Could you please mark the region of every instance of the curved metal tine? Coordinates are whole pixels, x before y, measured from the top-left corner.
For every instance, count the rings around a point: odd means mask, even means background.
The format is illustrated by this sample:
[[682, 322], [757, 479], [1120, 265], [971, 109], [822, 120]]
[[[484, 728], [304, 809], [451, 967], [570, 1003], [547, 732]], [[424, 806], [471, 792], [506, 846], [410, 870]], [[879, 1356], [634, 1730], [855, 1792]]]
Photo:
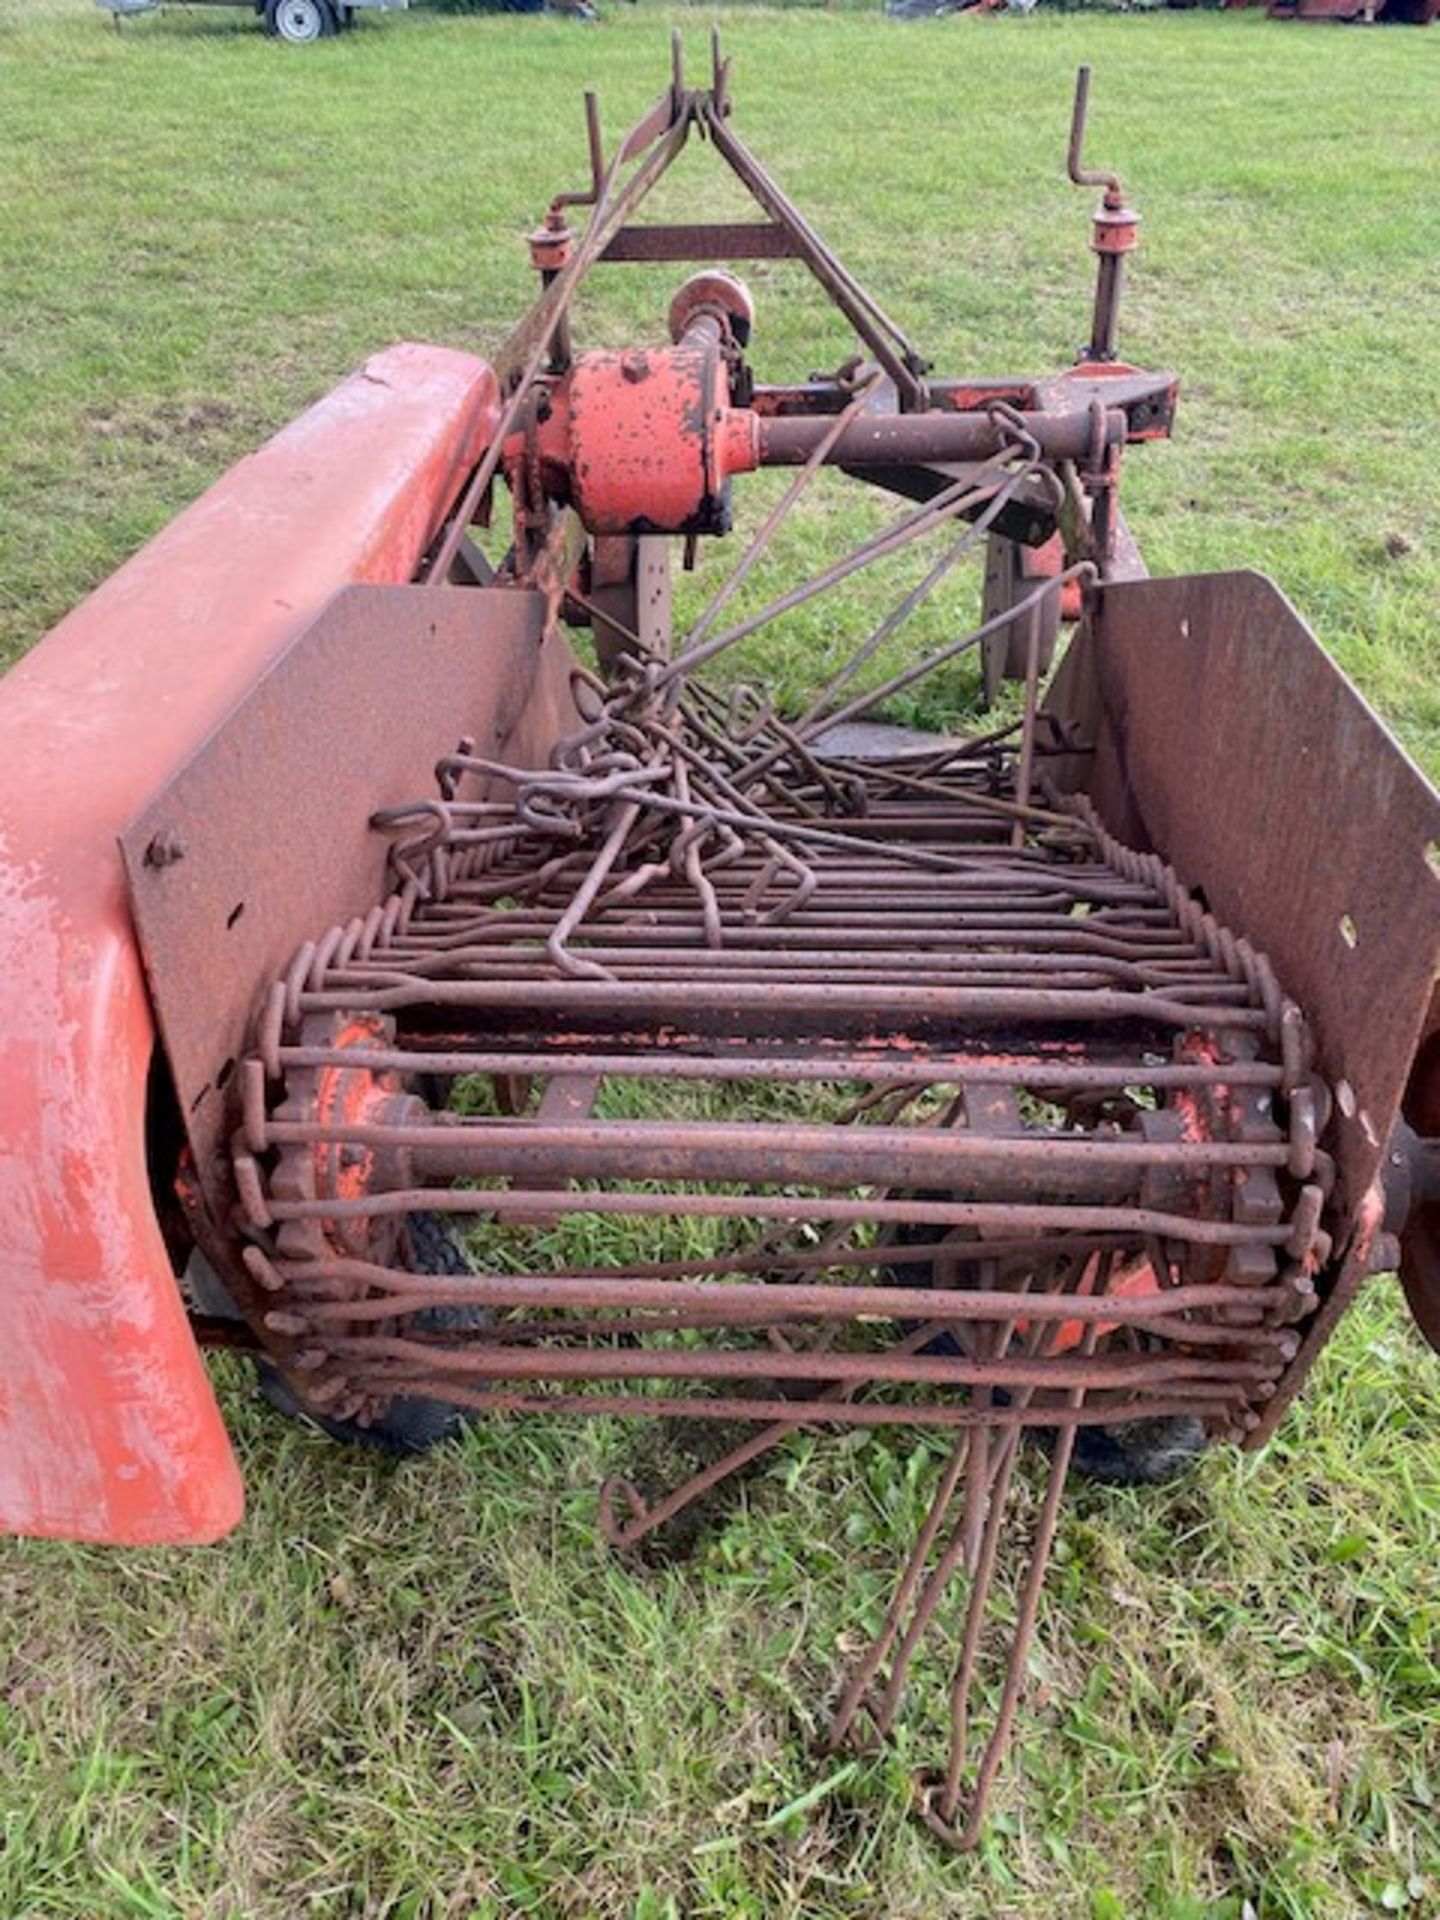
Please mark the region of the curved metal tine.
[[[602, 1485], [601, 1531], [612, 1546], [630, 1548], [723, 1482], [815, 1421], [817, 1404], [829, 1408], [846, 1403], [861, 1390], [862, 1382], [829, 1382], [804, 1403], [805, 1411], [797, 1411], [797, 1417], [765, 1425], [716, 1461], [699, 1470], [655, 1503], [647, 1505], [630, 1484], [613, 1478]], [[938, 1337], [941, 1323], [932, 1322], [914, 1330], [892, 1348], [896, 1354], [911, 1354]], [[619, 1523], [614, 1518], [614, 1497], [621, 1493], [632, 1511], [629, 1522]], [[839, 1328], [827, 1329], [831, 1340], [838, 1335]]]
[[903, 626], [989, 528], [1032, 468], [1026, 467], [1004, 479], [994, 499], [939, 558], [824, 687], [818, 693], [796, 725], [797, 729], [811, 729], [822, 721], [829, 702], [846, 685], [884, 643]]
[[591, 865], [547, 940], [547, 955], [557, 967], [573, 976], [604, 979], [613, 978], [606, 969], [569, 951], [566, 942], [579, 926], [623, 849], [625, 841], [640, 815], [640, 805], [632, 799], [621, 804], [604, 842], [595, 855]]
[[[1024, 1683], [1026, 1665], [1036, 1623], [1039, 1601], [1058, 1524], [1060, 1503], [1074, 1450], [1076, 1427], [1072, 1421], [1059, 1427], [1034, 1545], [1023, 1585], [1019, 1613], [996, 1720], [980, 1762], [962, 1829], [955, 1826], [965, 1751], [963, 1743], [955, 1747], [943, 1786], [923, 1792], [922, 1814], [931, 1830], [957, 1851], [971, 1851], [978, 1845], [996, 1779], [1007, 1755]], [[1067, 1400], [1073, 1408], [1084, 1405], [1084, 1389], [1072, 1391]], [[960, 1707], [959, 1732], [963, 1742], [965, 1706]]]
[[910, 1552], [880, 1630], [845, 1689], [827, 1734], [827, 1745], [834, 1749], [846, 1740], [855, 1717], [862, 1705], [870, 1711], [876, 1739], [883, 1738], [893, 1720], [913, 1653], [951, 1571], [963, 1552], [962, 1521], [941, 1559], [926, 1580], [916, 1614], [906, 1632], [881, 1704], [877, 1705], [870, 1696], [873, 1684], [898, 1635], [969, 1460], [969, 1430], [960, 1435], [942, 1473], [924, 1522]]
[[736, 625], [686, 647], [656, 679], [656, 687], [669, 684], [773, 621], [937, 526], [960, 510], [972, 488], [966, 479], [953, 484], [921, 506], [903, 516], [840, 559]]
[[[906, 1566], [881, 1631], [843, 1697], [828, 1738], [832, 1746], [842, 1743], [860, 1706], [869, 1709], [877, 1739], [887, 1737], [898, 1712], [913, 1656], [950, 1578], [967, 1557], [975, 1534], [970, 1512], [972, 1501], [988, 1502], [986, 1526], [971, 1587], [970, 1611], [980, 1623], [991, 1583], [1001, 1515], [1019, 1447], [1020, 1428], [1009, 1427], [993, 1448], [987, 1446], [984, 1474], [975, 1476], [967, 1488], [966, 1502], [950, 1540], [924, 1582], [880, 1701], [872, 1701], [869, 1688], [895, 1641], [957, 1487], [966, 1460], [963, 1440], [956, 1446]], [[1042, 1356], [1049, 1351], [1058, 1333], [1058, 1323], [1047, 1322], [1031, 1330], [1026, 1341], [1027, 1355]], [[1003, 1351], [1014, 1331], [1013, 1319], [997, 1326], [996, 1351]], [[1024, 1409], [1033, 1397], [1034, 1388], [1025, 1388], [1015, 1394], [1016, 1409]]]
[[[965, 1498], [960, 1529], [963, 1539], [962, 1563], [965, 1571], [973, 1579], [979, 1563], [987, 1510], [986, 1497], [990, 1487], [992, 1439], [988, 1425], [975, 1428], [967, 1469]], [[1003, 1358], [1013, 1333], [1013, 1321], [997, 1325], [977, 1327], [973, 1332], [977, 1351], [998, 1360]], [[983, 1263], [977, 1276], [981, 1287], [992, 1291], [999, 1285], [1000, 1265], [993, 1260]], [[973, 1392], [974, 1405], [989, 1409], [995, 1407], [994, 1389], [982, 1386]], [[955, 1277], [953, 1256], [942, 1274], [939, 1261], [934, 1271], [943, 1284], [950, 1285]]]
[[[923, 777], [939, 778], [954, 763], [989, 755], [1019, 731], [1022, 723], [1017, 719], [977, 735], [953, 738], [938, 746], [924, 745], [899, 751], [885, 762], [886, 770], [905, 766]], [[845, 765], [844, 761], [826, 753], [823, 757], [832, 765]], [[876, 777], [879, 769], [870, 768], [871, 776]]]
[[[1048, 591], [1061, 589], [1068, 580], [1075, 577], [1096, 578], [1092, 562], [1080, 562], [1070, 568], [970, 632], [930, 653], [880, 686], [856, 696], [841, 707], [818, 718], [798, 723], [794, 730], [800, 739], [812, 744], [817, 733], [860, 716], [937, 669], [980, 645], [988, 635], [1006, 626], [1037, 605]], [[779, 747], [771, 747], [736, 770], [736, 784], [751, 784], [784, 757]]]
[[[1041, 620], [1040, 615], [1044, 604], [1043, 597], [1028, 624], [1026, 635], [1026, 663], [1021, 740], [1016, 777], [1015, 800], [1018, 808], [1028, 810], [1031, 796], [1034, 769], [1040, 672]], [[1027, 821], [1023, 811], [1016, 814], [1011, 834], [1011, 846], [1018, 850], [1026, 845]]]
[[878, 379], [874, 373], [860, 387], [806, 459], [779, 502], [763, 520], [743, 555], [692, 627], [684, 647], [671, 664], [684, 672], [692, 652], [705, 638], [718, 618], [770, 545], [777, 531], [802, 497], [835, 444], [862, 408]]
[[[925, 1578], [878, 1703], [865, 1694], [863, 1702], [870, 1714], [877, 1740], [888, 1738], [900, 1709], [914, 1656], [950, 1579], [962, 1565], [971, 1546], [972, 1530], [968, 1518], [972, 1500], [991, 1501], [990, 1510], [1000, 1510], [1018, 1452], [1020, 1430], [1012, 1427], [993, 1451], [987, 1447], [984, 1476], [967, 1483], [966, 1497], [950, 1539]], [[911, 1557], [903, 1584], [912, 1596], [945, 1514], [942, 1508], [923, 1555]], [[981, 1586], [978, 1575], [972, 1583], [972, 1604], [977, 1590], [984, 1598], [989, 1586]], [[1029, 1405], [1030, 1390], [1016, 1396], [1018, 1404]], [[893, 1644], [899, 1623], [898, 1617], [885, 1651]], [[951, 1486], [946, 1507], [954, 1500]]]
[[[948, 643], [897, 675], [880, 687], [859, 696], [826, 718], [824, 725], [831, 726], [856, 717], [922, 678], [1038, 605], [1049, 592], [1061, 590], [1070, 580], [1080, 578], [1092, 583], [1099, 576], [1093, 562], [1080, 561], [1067, 568], [1060, 574], [1043, 582], [1038, 588], [958, 640]], [[806, 738], [813, 733], [814, 727], [799, 729]]]
[[[999, 1709], [980, 1764], [963, 1831], [953, 1831], [968, 1754], [969, 1709], [986, 1597], [991, 1586], [1008, 1483], [988, 1514], [981, 1566], [972, 1589], [961, 1656], [951, 1689], [951, 1746], [944, 1783], [927, 1809], [937, 1830], [951, 1844], [965, 1851], [976, 1845], [994, 1783], [1007, 1750], [1020, 1697], [1042, 1589], [1059, 1516], [1059, 1506], [1075, 1445], [1076, 1426], [1069, 1422], [1058, 1430], [1045, 1494], [1025, 1578]], [[1100, 1336], [1099, 1322], [1088, 1323], [1079, 1350], [1088, 1359], [1094, 1352]], [[1102, 1255], [1095, 1286], [1097, 1295], [1107, 1291], [1114, 1255]], [[1067, 1403], [1078, 1411], [1086, 1397], [1082, 1388], [1068, 1393]]]
[[[943, 1818], [952, 1820], [967, 1755], [969, 1712], [976, 1662], [994, 1573], [1009, 1488], [1019, 1448], [1010, 1448], [993, 1491], [967, 1612], [961, 1654], [951, 1688], [951, 1748], [941, 1809]], [[1088, 1355], [1095, 1347], [1095, 1328], [1087, 1327], [1081, 1350]], [[1066, 1429], [1073, 1447], [1074, 1427]], [[1028, 1642], [1021, 1650], [1021, 1665], [1028, 1647]]]
[[[744, 810], [712, 804], [706, 806], [686, 805], [673, 794], [635, 787], [629, 789], [636, 796], [634, 804], [645, 811], [691, 819], [795, 844], [851, 853], [856, 850], [856, 837], [843, 832], [818, 829], [758, 812], [748, 805]], [[976, 861], [962, 854], [950, 855], [915, 841], [866, 839], [863, 846], [871, 857], [883, 854], [896, 861], [928, 871], [971, 874], [980, 871]]]
[[[877, 785], [951, 801], [956, 798], [957, 788], [943, 784], [940, 780], [909, 774], [886, 763], [867, 763], [826, 756], [823, 761], [831, 770], [865, 777]], [[969, 808], [1011, 819], [1020, 814], [1035, 825], [1075, 830], [1076, 824], [1074, 816], [1036, 804], [1021, 806], [1014, 800], [985, 792], [977, 788], [967, 787], [963, 790], [964, 804]]]
[[[724, 943], [723, 918], [718, 895], [704, 868], [702, 856], [702, 842], [709, 835], [707, 830], [684, 833], [683, 870], [687, 881], [700, 901], [706, 946], [713, 949], [720, 949]], [[690, 800], [689, 770], [683, 757], [678, 755], [674, 762], [674, 776], [677, 795], [683, 801]]]
[[[827, 1731], [825, 1747], [834, 1752], [848, 1740], [855, 1717], [862, 1706], [871, 1706], [870, 1689], [895, 1640], [956, 1491], [968, 1459], [970, 1430], [962, 1430], [945, 1466], [927, 1514], [905, 1564], [882, 1626], [846, 1685]], [[877, 1742], [881, 1734], [877, 1725], [875, 1735]]]
[[[567, 584], [566, 596], [592, 617], [592, 621], [598, 618], [602, 619], [621, 636], [631, 651], [637, 664], [643, 665], [646, 661], [658, 658], [635, 632], [610, 612], [601, 613], [592, 599], [572, 584]], [[606, 697], [610, 696], [612, 690], [607, 683], [604, 690]]]

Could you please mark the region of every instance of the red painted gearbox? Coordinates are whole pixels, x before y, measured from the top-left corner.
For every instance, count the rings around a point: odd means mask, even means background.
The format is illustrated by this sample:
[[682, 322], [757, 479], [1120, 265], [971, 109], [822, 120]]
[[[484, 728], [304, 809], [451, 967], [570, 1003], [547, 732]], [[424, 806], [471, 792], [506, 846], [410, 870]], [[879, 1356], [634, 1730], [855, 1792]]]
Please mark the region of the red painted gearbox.
[[[552, 390], [549, 411], [535, 431], [545, 492], [570, 503], [591, 533], [723, 533], [729, 525], [727, 481], [731, 475], [755, 469], [759, 463], [758, 427], [752, 411], [731, 407], [727, 364], [716, 343], [690, 335], [680, 345], [590, 353], [578, 359]], [[522, 436], [506, 455], [526, 457]]]

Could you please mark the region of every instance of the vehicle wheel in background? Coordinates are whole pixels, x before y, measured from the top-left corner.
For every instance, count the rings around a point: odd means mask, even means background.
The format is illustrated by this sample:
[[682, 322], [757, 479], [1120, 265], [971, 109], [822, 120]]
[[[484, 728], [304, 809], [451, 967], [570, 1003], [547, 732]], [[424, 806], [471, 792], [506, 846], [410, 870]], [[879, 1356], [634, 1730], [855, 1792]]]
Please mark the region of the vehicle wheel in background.
[[337, 18], [329, 0], [267, 0], [264, 19], [266, 33], [294, 44], [305, 44], [336, 34]]

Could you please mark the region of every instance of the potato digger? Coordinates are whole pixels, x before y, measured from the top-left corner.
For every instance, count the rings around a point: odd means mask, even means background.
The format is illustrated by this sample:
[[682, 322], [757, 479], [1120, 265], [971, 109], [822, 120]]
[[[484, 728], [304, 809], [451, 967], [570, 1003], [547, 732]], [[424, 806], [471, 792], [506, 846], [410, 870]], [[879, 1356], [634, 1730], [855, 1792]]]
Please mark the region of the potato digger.
[[[417, 1449], [486, 1415], [698, 1421], [728, 1436], [687, 1481], [655, 1497], [620, 1479], [600, 1489], [600, 1524], [626, 1548], [805, 1430], [936, 1428], [944, 1464], [883, 1621], [833, 1699], [831, 1746], [883, 1740], [901, 1711], [913, 1655], [953, 1578], [966, 1592], [944, 1765], [915, 1783], [918, 1811], [942, 1840], [973, 1846], [1011, 1734], [1070, 1468], [1142, 1478], [1201, 1444], [1263, 1445], [1366, 1276], [1399, 1267], [1417, 1322], [1440, 1345], [1440, 800], [1271, 582], [1249, 571], [1149, 579], [1118, 500], [1126, 451], [1171, 433], [1177, 381], [1119, 357], [1120, 293], [1139, 222], [1117, 178], [1083, 164], [1088, 73], [1073, 107], [1069, 176], [1098, 190], [1091, 336], [1074, 365], [1026, 378], [941, 372], [830, 249], [735, 130], [728, 60], [690, 85], [677, 41], [668, 86], [615, 145], [588, 96], [589, 183], [555, 198], [529, 241], [539, 296], [494, 360], [414, 343], [387, 349], [220, 480], [40, 642], [0, 686], [0, 1112], [0, 1524], [10, 1531], [120, 1544], [210, 1542], [241, 1521], [243, 1489], [201, 1353], [215, 1345], [251, 1350], [271, 1398], [341, 1438]], [[734, 265], [796, 262], [856, 337], [835, 371], [771, 383], [753, 366], [764, 322]], [[756, 591], [822, 473], [885, 507], [875, 531], [773, 595]], [[619, 349], [577, 343], [577, 293], [597, 268], [674, 266], [651, 341]], [[843, 640], [798, 705], [746, 677], [747, 642], [823, 600]], [[755, 218], [690, 224], [635, 217], [674, 158], [695, 139], [748, 191]], [[1018, 1530], [1027, 1552], [999, 1687], [982, 1713], [999, 1550]], [[908, 583], [878, 623], [852, 634], [847, 583], [896, 560]], [[729, 535], [737, 479], [782, 468], [743, 544]], [[925, 733], [887, 721], [916, 688], [952, 722]], [[1017, 1501], [1024, 1435], [1045, 1439], [1043, 1492]], [[670, 571], [737, 547], [707, 598]], [[983, 559], [980, 617], [962, 616], [966, 558]], [[984, 708], [944, 699], [977, 662]]]

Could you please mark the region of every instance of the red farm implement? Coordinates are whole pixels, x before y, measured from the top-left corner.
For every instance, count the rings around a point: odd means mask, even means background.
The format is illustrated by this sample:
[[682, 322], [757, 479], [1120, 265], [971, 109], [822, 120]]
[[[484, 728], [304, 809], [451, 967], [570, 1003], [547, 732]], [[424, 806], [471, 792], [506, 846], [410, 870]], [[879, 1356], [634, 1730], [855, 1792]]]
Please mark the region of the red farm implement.
[[1424, 25], [1432, 23], [1440, 13], [1440, 0], [1270, 0], [1268, 11], [1270, 17], [1283, 20]]
[[[966, 1586], [950, 1756], [919, 1797], [936, 1832], [972, 1844], [1011, 1731], [1063, 1488], [1072, 1463], [1145, 1472], [1139, 1442], [1263, 1444], [1365, 1276], [1399, 1264], [1420, 1326], [1440, 1340], [1440, 802], [1272, 584], [1251, 572], [1150, 580], [1118, 505], [1126, 450], [1170, 434], [1176, 382], [1117, 357], [1121, 280], [1138, 225], [1115, 179], [1083, 169], [1084, 90], [1077, 96], [1070, 173], [1100, 187], [1091, 339], [1079, 363], [1040, 378], [942, 374], [827, 247], [734, 129], [725, 63], [693, 88], [677, 56], [670, 86], [611, 151], [589, 100], [590, 183], [555, 200], [530, 242], [541, 294], [492, 364], [435, 346], [389, 349], [218, 483], [41, 642], [0, 688], [3, 757], [0, 1525], [114, 1543], [211, 1540], [239, 1521], [242, 1491], [200, 1348], [251, 1347], [272, 1395], [336, 1433], [417, 1445], [483, 1413], [748, 1423], [692, 1480], [654, 1501], [617, 1482], [600, 1499], [608, 1535], [631, 1544], [802, 1428], [941, 1428], [949, 1454], [883, 1625], [834, 1706], [834, 1744], [883, 1736], [897, 1718], [913, 1652], [953, 1575]], [[719, 261], [799, 262], [858, 341], [834, 374], [769, 384], [752, 367], [753, 300]], [[1049, 1444], [1003, 1684], [977, 1745], [969, 1715], [994, 1578], [1027, 1429]], [[700, 265], [668, 300], [668, 338], [615, 351], [577, 345], [577, 291], [613, 262]], [[884, 512], [857, 546], [769, 592], [789, 515], [837, 474]], [[637, 222], [647, 192], [697, 136], [750, 193], [758, 217], [726, 225]], [[745, 675], [749, 642], [819, 601], [837, 638], [802, 700], [772, 700]], [[674, 619], [669, 562], [724, 542], [737, 476], [782, 467], [723, 582]], [[854, 589], [909, 567], [884, 617], [854, 629]], [[923, 735], [876, 719], [916, 690], [952, 722]], [[978, 660], [991, 710], [965, 724], [950, 668]], [[980, 624], [960, 618], [966, 555], [985, 558]]]

